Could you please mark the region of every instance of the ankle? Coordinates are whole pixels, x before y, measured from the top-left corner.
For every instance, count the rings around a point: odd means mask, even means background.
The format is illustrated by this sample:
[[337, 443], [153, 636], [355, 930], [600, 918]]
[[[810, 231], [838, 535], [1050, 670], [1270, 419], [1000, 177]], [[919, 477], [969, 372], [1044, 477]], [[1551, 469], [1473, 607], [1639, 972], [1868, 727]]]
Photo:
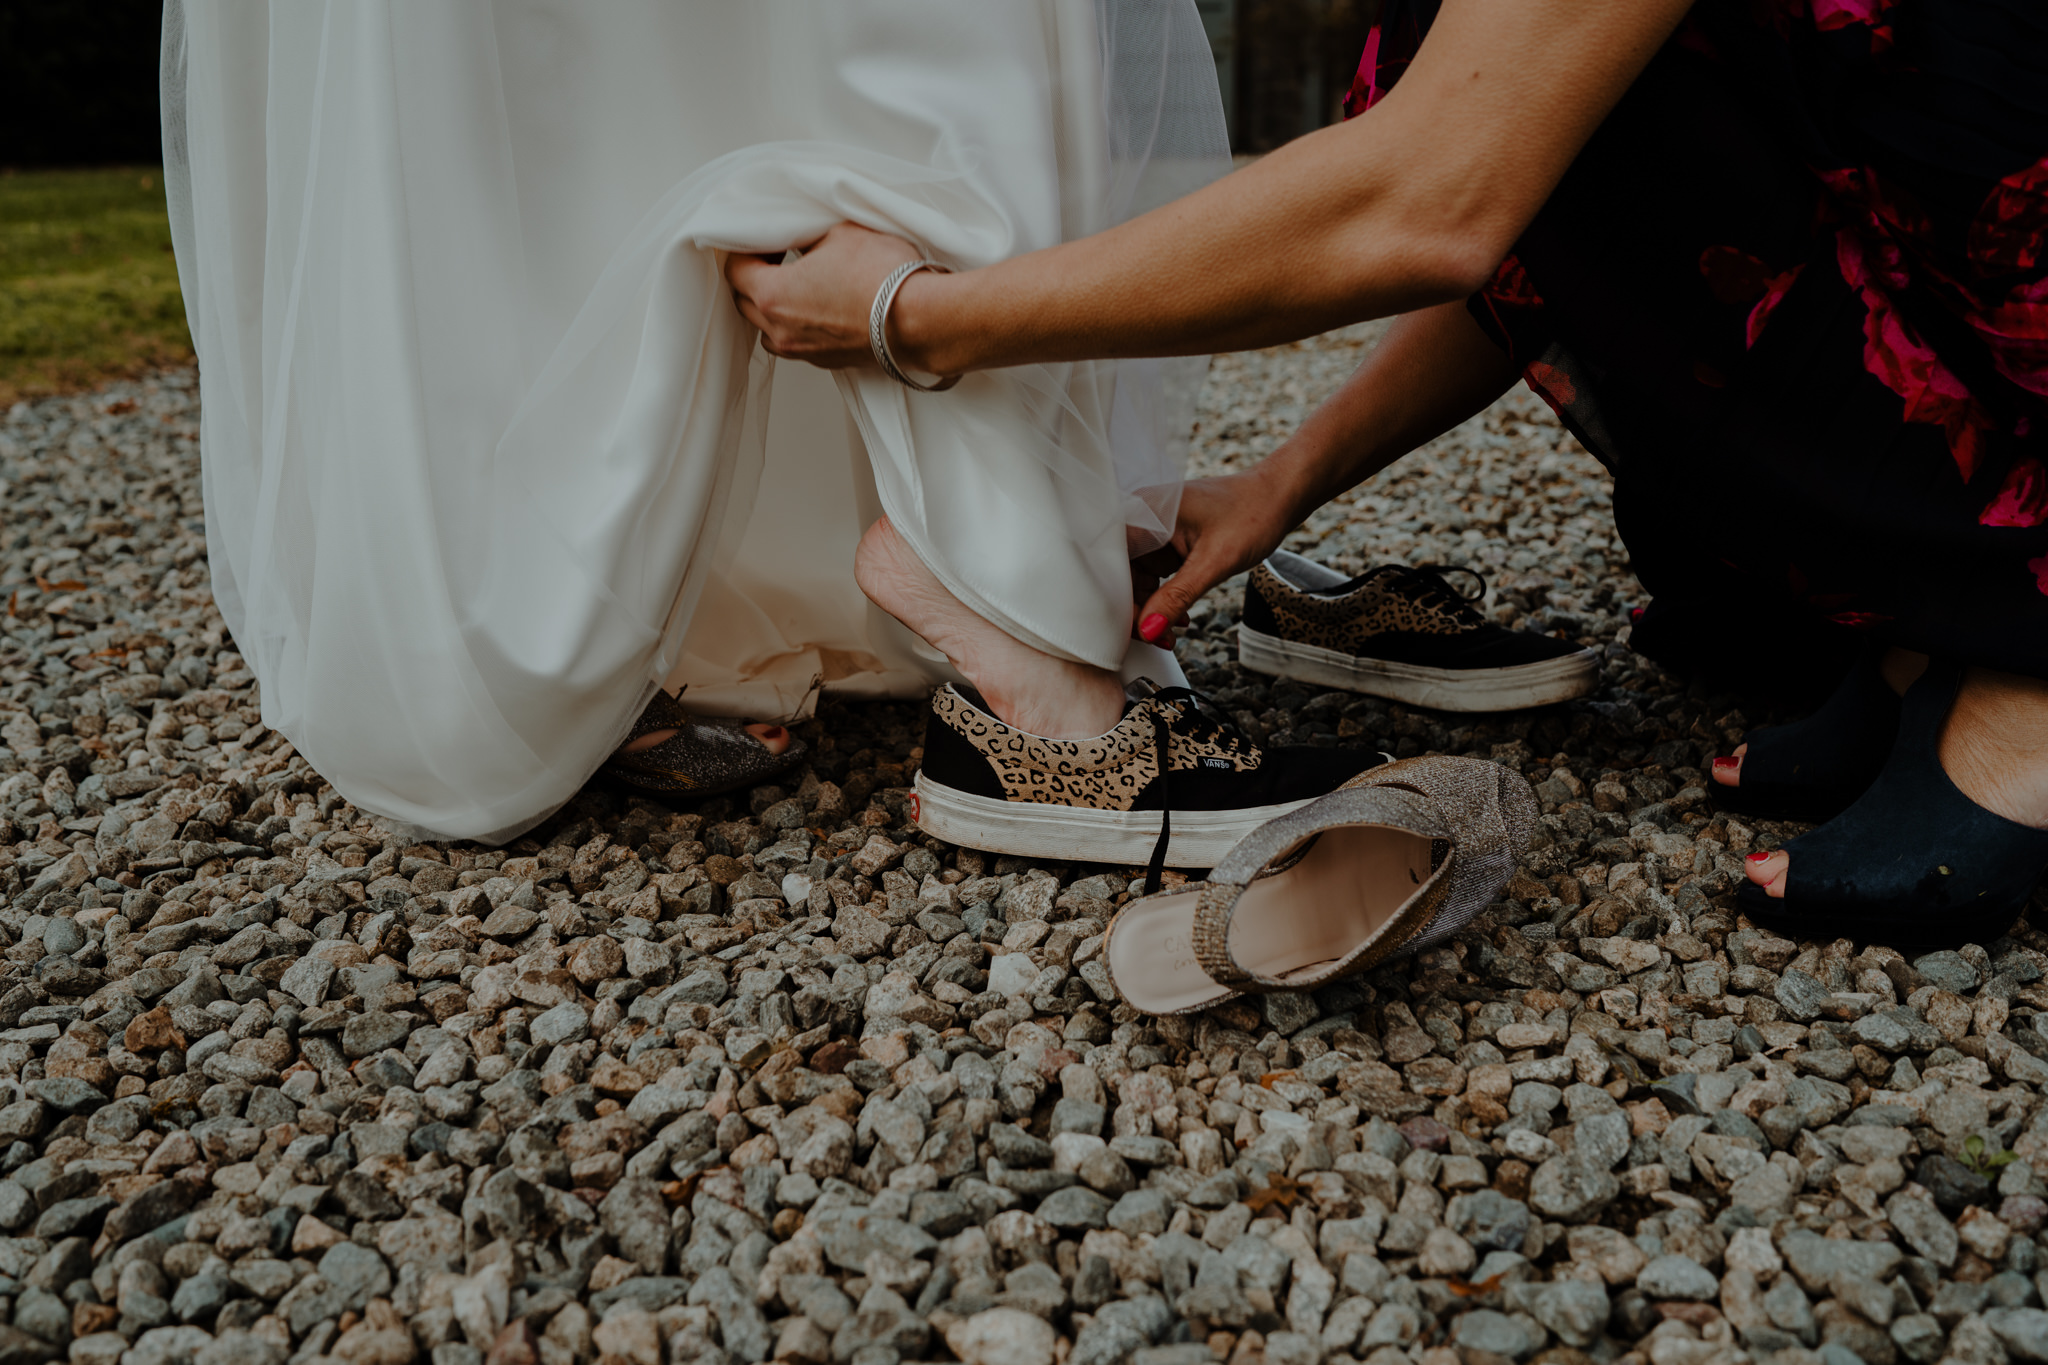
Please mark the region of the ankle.
[[1939, 754], [1942, 766], [1959, 790], [1977, 804], [2017, 823], [2048, 829], [2048, 682], [1974, 667], [1967, 672], [1940, 737]]
[[1068, 664], [1058, 671], [1065, 675], [1054, 688], [1012, 689], [999, 683], [984, 686], [981, 680], [969, 675], [992, 713], [1006, 724], [1040, 738], [1069, 741], [1093, 739], [1114, 728], [1124, 713], [1124, 693], [1119, 679], [1106, 671], [1079, 664]]

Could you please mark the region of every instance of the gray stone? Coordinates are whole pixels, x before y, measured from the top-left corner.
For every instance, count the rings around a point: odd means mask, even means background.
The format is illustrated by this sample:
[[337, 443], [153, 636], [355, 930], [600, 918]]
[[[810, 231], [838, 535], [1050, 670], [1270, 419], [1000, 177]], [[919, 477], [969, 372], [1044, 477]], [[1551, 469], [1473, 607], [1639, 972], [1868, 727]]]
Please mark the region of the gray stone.
[[590, 1296], [589, 1303], [590, 1311], [600, 1318], [613, 1306], [622, 1303], [653, 1313], [683, 1301], [692, 1285], [692, 1281], [678, 1277], [637, 1276]]
[[32, 1098], [66, 1115], [89, 1114], [108, 1102], [106, 1095], [85, 1081], [76, 1077], [48, 1077], [28, 1082], [25, 1088]]
[[182, 1281], [169, 1303], [173, 1314], [181, 1323], [195, 1324], [211, 1322], [214, 1316], [233, 1294], [234, 1285], [226, 1274], [202, 1273]]
[[1286, 1253], [1265, 1238], [1248, 1233], [1236, 1237], [1224, 1250], [1224, 1258], [1234, 1268], [1245, 1285], [1278, 1296], [1290, 1268], [1290, 1259]]
[[341, 1294], [346, 1307], [360, 1311], [370, 1298], [388, 1296], [392, 1283], [390, 1272], [382, 1257], [373, 1249], [349, 1241], [329, 1248], [318, 1263], [319, 1274], [327, 1283]]
[[1940, 1359], [1946, 1344], [1947, 1335], [1934, 1317], [1923, 1312], [1896, 1317], [1890, 1324], [1889, 1335], [1902, 1354], [1915, 1365], [1932, 1365]]
[[284, 1365], [287, 1355], [286, 1348], [272, 1339], [247, 1330], [233, 1329], [222, 1332], [195, 1355], [192, 1365]]
[[385, 1224], [378, 1232], [377, 1247], [388, 1263], [400, 1267], [415, 1265], [424, 1273], [440, 1270], [460, 1271], [463, 1261], [463, 1231], [460, 1219], [440, 1208], [423, 1208], [416, 1205], [412, 1216]]
[[279, 1299], [295, 1282], [296, 1274], [286, 1262], [274, 1259], [264, 1258], [238, 1262], [230, 1271], [230, 1279], [256, 1298], [269, 1302]]
[[210, 1334], [195, 1326], [157, 1327], [141, 1334], [123, 1360], [123, 1365], [179, 1365], [195, 1357], [213, 1341]]
[[1762, 1305], [1770, 1322], [1780, 1329], [1810, 1345], [1817, 1339], [1817, 1327], [1811, 1304], [1797, 1282], [1790, 1276], [1778, 1280], [1763, 1296]]
[[1136, 1166], [1157, 1167], [1181, 1164], [1181, 1155], [1177, 1145], [1163, 1138], [1151, 1135], [1131, 1134], [1113, 1138], [1109, 1144], [1109, 1150]]
[[1645, 1294], [1654, 1299], [1684, 1299], [1704, 1302], [1713, 1299], [1718, 1294], [1718, 1284], [1712, 1273], [1690, 1257], [1676, 1254], [1664, 1254], [1651, 1259], [1636, 1276], [1636, 1285]]
[[333, 1188], [333, 1197], [352, 1218], [378, 1221], [397, 1218], [404, 1210], [381, 1182], [361, 1171], [347, 1171], [337, 1180]]
[[10, 1231], [20, 1228], [36, 1214], [37, 1210], [32, 1196], [19, 1184], [12, 1180], [0, 1180], [0, 1227]]
[[103, 1230], [110, 1240], [118, 1244], [164, 1225], [189, 1208], [205, 1192], [196, 1181], [172, 1179], [159, 1182], [129, 1197], [107, 1216]]
[[335, 973], [334, 965], [325, 958], [302, 957], [279, 977], [278, 989], [296, 998], [309, 1009], [320, 1004], [324, 1000]]
[[815, 1216], [815, 1224], [825, 1256], [835, 1264], [852, 1271], [864, 1272], [867, 1258], [872, 1252], [880, 1250], [905, 1262], [930, 1255], [937, 1245], [936, 1239], [913, 1223], [872, 1213], [863, 1207], [833, 1209]]
[[1137, 1189], [1124, 1194], [1108, 1212], [1105, 1220], [1107, 1225], [1133, 1238], [1148, 1234], [1157, 1235], [1164, 1232], [1173, 1212], [1174, 1201], [1166, 1191], [1158, 1189]]
[[579, 1042], [589, 1036], [589, 1014], [581, 1005], [574, 1002], [565, 1002], [541, 1013], [529, 1023], [529, 1033], [535, 1045], [548, 1047]]
[[614, 1242], [619, 1256], [636, 1264], [645, 1275], [660, 1275], [664, 1269], [669, 1247], [670, 1221], [667, 1206], [655, 1181], [643, 1178], [628, 1178], [621, 1181], [608, 1192], [599, 1207], [599, 1220]]
[[1830, 993], [1823, 984], [1810, 975], [1796, 968], [1788, 968], [1781, 975], [1774, 991], [1774, 997], [1783, 1008], [1788, 1017], [1800, 1022], [1810, 1022], [1817, 1018]]
[[909, 1220], [937, 1238], [951, 1237], [976, 1222], [974, 1206], [961, 1194], [950, 1191], [920, 1191], [912, 1196]]
[[1128, 1164], [1114, 1152], [1105, 1148], [1084, 1159], [1075, 1172], [1084, 1184], [1107, 1197], [1114, 1199], [1136, 1188], [1137, 1181]]
[[1885, 1205], [1886, 1215], [1899, 1234], [1914, 1251], [1944, 1268], [1952, 1267], [1960, 1250], [1958, 1231], [1931, 1199], [1900, 1192], [1892, 1195]]
[[689, 1292], [688, 1304], [709, 1307], [718, 1321], [726, 1352], [741, 1362], [757, 1362], [767, 1360], [773, 1348], [773, 1335], [763, 1314], [755, 1304], [751, 1287], [744, 1289], [725, 1267], [716, 1267], [700, 1276]]
[[91, 1195], [59, 1201], [49, 1206], [38, 1218], [34, 1226], [34, 1236], [53, 1241], [67, 1237], [87, 1235], [99, 1229], [107, 1211], [113, 1207], [113, 1201], [105, 1196]]
[[1912, 964], [1916, 971], [1934, 985], [1959, 995], [1967, 995], [1981, 984], [1983, 978], [1977, 969], [1958, 953], [1952, 950], [1941, 950], [1915, 959]]
[[1574, 1124], [1573, 1156], [1580, 1160], [1610, 1171], [1627, 1155], [1632, 1139], [1628, 1116], [1618, 1112], [1589, 1114]]
[[1529, 1204], [1546, 1218], [1563, 1223], [1585, 1222], [1613, 1201], [1620, 1194], [1620, 1183], [1610, 1171], [1563, 1155], [1551, 1158], [1538, 1167], [1531, 1180]]
[[1173, 1315], [1163, 1300], [1152, 1295], [1140, 1298], [1119, 1300], [1104, 1305], [1076, 1337], [1067, 1365], [1116, 1365], [1138, 1349], [1156, 1342], [1173, 1322]]
[[45, 1288], [32, 1286], [23, 1290], [16, 1300], [14, 1311], [14, 1326], [58, 1347], [68, 1344], [72, 1337], [71, 1327], [72, 1315], [70, 1307], [56, 1294]]
[[2048, 1312], [2038, 1308], [2014, 1308], [1989, 1311], [1985, 1316], [1998, 1338], [2010, 1352], [2024, 1360], [2036, 1362], [2048, 1361]]
[[0, 1141], [8, 1142], [32, 1140], [41, 1132], [47, 1117], [47, 1107], [38, 1099], [28, 1098], [0, 1107]]
[[1854, 1022], [1852, 1032], [1856, 1039], [1880, 1051], [1895, 1054], [1904, 1053], [1925, 1054], [1941, 1043], [1941, 1035], [1917, 1011], [1905, 1006], [1894, 1006], [1865, 1015]]
[[850, 1362], [861, 1351], [875, 1347], [885, 1347], [901, 1357], [914, 1357], [922, 1352], [929, 1338], [929, 1327], [900, 1295], [880, 1285], [871, 1285], [862, 1297], [856, 1312], [833, 1335], [832, 1352], [835, 1362]]
[[488, 1179], [477, 1197], [491, 1236], [511, 1241], [530, 1241], [545, 1234], [552, 1224], [545, 1197], [533, 1183], [513, 1169], [502, 1169]]
[[1610, 1303], [1604, 1288], [1590, 1281], [1577, 1278], [1560, 1278], [1549, 1283], [1517, 1284], [1509, 1286], [1507, 1301], [1510, 1307], [1527, 1313], [1569, 1345], [1581, 1348], [1589, 1347], [1599, 1340], [1609, 1320]]
[[1826, 1294], [1832, 1276], [1844, 1271], [1880, 1281], [1888, 1281], [1898, 1268], [1903, 1254], [1890, 1244], [1859, 1240], [1828, 1238], [1802, 1229], [1787, 1233], [1780, 1239], [1779, 1249], [1789, 1267], [1810, 1294]]
[[1484, 1189], [1451, 1197], [1445, 1209], [1445, 1224], [1480, 1251], [1501, 1250], [1515, 1251], [1521, 1248], [1533, 1219], [1528, 1206], [1493, 1189]]
[[378, 1011], [370, 1011], [350, 1017], [343, 1029], [341, 1037], [342, 1051], [347, 1058], [356, 1059], [371, 1056], [386, 1049], [401, 1046], [411, 1031], [414, 1022], [408, 1016]]
[[1006, 1166], [1027, 1168], [1051, 1165], [1053, 1154], [1050, 1144], [1009, 1123], [997, 1123], [990, 1126], [988, 1138], [996, 1158]]
[[1093, 1229], [1107, 1226], [1107, 1215], [1111, 1207], [1110, 1201], [1100, 1193], [1081, 1185], [1075, 1185], [1054, 1192], [1043, 1200], [1036, 1211], [1038, 1217], [1056, 1228], [1068, 1231]]
[[946, 1342], [963, 1365], [1052, 1365], [1058, 1336], [1051, 1324], [1039, 1316], [1009, 1307], [996, 1307], [957, 1321], [946, 1327]]
[[1079, 1099], [1064, 1098], [1056, 1103], [1051, 1121], [1050, 1130], [1053, 1134], [1072, 1133], [1099, 1135], [1107, 1116], [1106, 1106]]
[[1507, 1314], [1481, 1307], [1460, 1315], [1452, 1323], [1452, 1341], [1463, 1350], [1487, 1352], [1511, 1358], [1522, 1358], [1541, 1346], [1540, 1330], [1533, 1335], [1523, 1323]]
[[1269, 1365], [1319, 1365], [1321, 1358], [1320, 1344], [1315, 1337], [1302, 1332], [1282, 1330], [1269, 1334], [1266, 1339], [1265, 1358]]

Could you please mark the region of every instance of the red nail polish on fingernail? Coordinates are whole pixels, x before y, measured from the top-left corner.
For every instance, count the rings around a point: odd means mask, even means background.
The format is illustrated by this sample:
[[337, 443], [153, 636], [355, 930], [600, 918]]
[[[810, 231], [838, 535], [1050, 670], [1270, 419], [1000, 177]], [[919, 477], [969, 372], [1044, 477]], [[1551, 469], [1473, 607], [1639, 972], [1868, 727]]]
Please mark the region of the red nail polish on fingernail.
[[1164, 614], [1152, 613], [1144, 617], [1139, 624], [1139, 633], [1144, 640], [1156, 643], [1165, 631], [1168, 623]]
[[1747, 854], [1747, 861], [1754, 863], [1760, 863], [1767, 860], [1771, 856], [1769, 852], [1761, 851]]

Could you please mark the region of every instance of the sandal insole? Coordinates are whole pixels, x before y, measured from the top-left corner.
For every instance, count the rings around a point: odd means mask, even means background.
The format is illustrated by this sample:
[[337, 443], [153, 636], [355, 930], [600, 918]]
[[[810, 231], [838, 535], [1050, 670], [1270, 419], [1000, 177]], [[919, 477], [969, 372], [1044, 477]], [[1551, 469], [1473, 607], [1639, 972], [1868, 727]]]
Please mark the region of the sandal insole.
[[[1341, 959], [1382, 931], [1431, 874], [1431, 839], [1383, 826], [1350, 826], [1325, 831], [1293, 867], [1254, 882], [1241, 894], [1231, 920], [1228, 944], [1233, 958], [1249, 973], [1276, 978]], [[1124, 909], [1109, 944], [1107, 966], [1126, 1002], [1145, 1013], [1168, 1014], [1204, 1007], [1233, 993], [1210, 979], [1196, 958], [1191, 938], [1198, 892], [1154, 896]]]

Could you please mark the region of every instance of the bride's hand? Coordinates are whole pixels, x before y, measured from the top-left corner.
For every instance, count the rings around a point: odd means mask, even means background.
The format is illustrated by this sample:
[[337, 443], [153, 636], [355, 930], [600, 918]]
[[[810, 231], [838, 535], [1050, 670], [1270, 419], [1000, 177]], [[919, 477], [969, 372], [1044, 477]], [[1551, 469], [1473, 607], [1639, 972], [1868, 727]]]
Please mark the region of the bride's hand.
[[921, 256], [911, 243], [849, 223], [840, 223], [815, 242], [803, 246], [803, 257], [786, 265], [777, 258], [735, 254], [726, 258], [725, 275], [742, 317], [761, 331], [764, 348], [774, 355], [835, 369], [873, 362], [868, 333], [869, 314], [877, 289], [895, 266]]
[[1167, 545], [1135, 561], [1137, 585], [1145, 598], [1138, 611], [1137, 635], [1150, 643], [1170, 648], [1174, 641], [1172, 626], [1185, 623], [1188, 609], [1212, 587], [1262, 561], [1298, 523], [1290, 501], [1259, 468], [1244, 472], [1190, 481], [1183, 488], [1174, 533]]

